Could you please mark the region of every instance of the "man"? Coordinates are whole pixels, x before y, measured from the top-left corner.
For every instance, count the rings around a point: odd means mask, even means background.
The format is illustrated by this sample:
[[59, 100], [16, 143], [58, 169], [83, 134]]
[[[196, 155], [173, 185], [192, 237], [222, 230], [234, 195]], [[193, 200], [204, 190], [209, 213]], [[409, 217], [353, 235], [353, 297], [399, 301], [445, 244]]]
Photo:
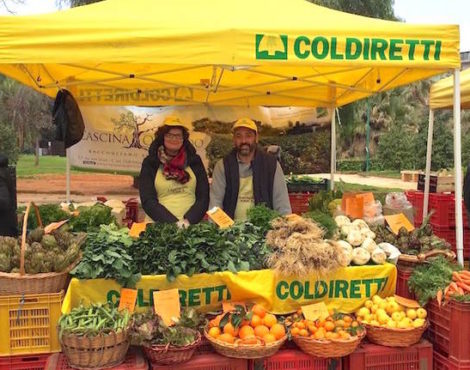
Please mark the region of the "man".
[[466, 175], [464, 179], [464, 185], [463, 190], [464, 202], [467, 214], [467, 218], [469, 225], [467, 226], [470, 226], [470, 163], [467, 167]]
[[15, 198], [12, 181], [8, 166], [8, 158], [0, 153], [0, 236], [8, 236], [17, 237], [17, 222]]
[[234, 148], [231, 153], [217, 163], [214, 169], [210, 194], [210, 208], [217, 206], [221, 208], [232, 218], [236, 221], [245, 220], [247, 210], [254, 205], [263, 203], [268, 207], [278, 211], [282, 215], [291, 214], [291, 209], [284, 174], [275, 156], [267, 154], [257, 146], [258, 140], [258, 130], [256, 125], [251, 119], [243, 118], [237, 121], [232, 128]]

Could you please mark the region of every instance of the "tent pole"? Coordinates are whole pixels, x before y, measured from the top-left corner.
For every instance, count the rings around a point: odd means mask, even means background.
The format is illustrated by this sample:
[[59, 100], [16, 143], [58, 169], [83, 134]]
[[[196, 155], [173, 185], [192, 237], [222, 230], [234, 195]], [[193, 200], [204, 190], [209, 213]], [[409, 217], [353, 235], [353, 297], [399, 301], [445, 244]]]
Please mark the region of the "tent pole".
[[463, 267], [463, 228], [462, 205], [462, 180], [461, 157], [461, 129], [460, 112], [461, 108], [460, 85], [460, 71], [457, 67], [454, 71], [453, 110], [454, 122], [454, 157], [455, 179], [455, 206], [456, 228], [456, 246], [458, 263]]
[[434, 112], [431, 108], [429, 111], [428, 138], [427, 136], [427, 149], [426, 160], [425, 179], [424, 197], [423, 208], [423, 220], [427, 216], [428, 212], [429, 198], [430, 172], [431, 168], [431, 158], [432, 154], [433, 136]]
[[66, 203], [70, 203], [70, 159], [69, 157], [70, 153], [70, 149], [66, 149]]
[[330, 190], [334, 190], [334, 175], [336, 171], [336, 117], [336, 111], [335, 107], [332, 107], [331, 126], [331, 149], [330, 170]]

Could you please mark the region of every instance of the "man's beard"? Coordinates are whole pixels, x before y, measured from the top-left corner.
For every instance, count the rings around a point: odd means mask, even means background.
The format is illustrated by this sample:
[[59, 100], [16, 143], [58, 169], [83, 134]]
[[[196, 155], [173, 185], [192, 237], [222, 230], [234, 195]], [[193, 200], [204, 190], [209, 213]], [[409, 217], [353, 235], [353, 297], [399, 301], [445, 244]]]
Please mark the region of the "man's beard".
[[247, 143], [237, 146], [237, 151], [239, 155], [243, 156], [247, 156], [254, 152], [256, 147], [256, 143], [250, 144], [245, 144]]

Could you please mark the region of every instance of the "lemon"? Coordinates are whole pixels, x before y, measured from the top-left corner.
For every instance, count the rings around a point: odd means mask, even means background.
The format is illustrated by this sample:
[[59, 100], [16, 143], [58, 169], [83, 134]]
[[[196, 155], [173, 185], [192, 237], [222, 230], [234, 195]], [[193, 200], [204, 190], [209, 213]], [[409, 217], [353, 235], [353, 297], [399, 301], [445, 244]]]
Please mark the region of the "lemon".
[[386, 301], [381, 301], [379, 304], [379, 308], [382, 309], [384, 309], [385, 310], [388, 304]]
[[406, 314], [406, 315], [409, 319], [413, 320], [417, 318], [417, 313], [415, 309], [407, 309]]
[[364, 304], [364, 306], [370, 310], [374, 304], [372, 300], [366, 300]]
[[421, 318], [418, 318], [414, 320], [412, 324], [413, 326], [413, 327], [417, 328], [423, 326], [425, 322], [425, 320]]
[[375, 320], [372, 320], [370, 323], [370, 325], [376, 326], [380, 326], [379, 322]]
[[387, 324], [387, 327], [390, 328], [397, 328], [397, 322], [393, 320], [389, 320]]
[[393, 313], [398, 311], [398, 304], [396, 302], [392, 301], [390, 301], [387, 305], [386, 310], [389, 315], [393, 314]]
[[397, 327], [401, 329], [404, 329], [409, 328], [409, 322], [405, 319], [404, 319], [399, 322], [398, 321]]
[[393, 312], [392, 315], [392, 320], [396, 322], [398, 322], [402, 320], [402, 316], [400, 312]]
[[379, 308], [377, 304], [374, 304], [371, 309], [370, 311], [373, 313], [377, 313], [376, 312]]
[[382, 298], [380, 296], [376, 295], [375, 294], [372, 298], [373, 303], [375, 304], [379, 304], [382, 300]]
[[379, 323], [383, 325], [387, 324], [390, 320], [390, 316], [389, 318], [388, 315], [384, 314], [383, 315], [379, 315], [378, 318]]
[[364, 317], [366, 315], [370, 314], [370, 312], [368, 308], [364, 307], [363, 307], [359, 309], [357, 313], [357, 316]]
[[427, 316], [427, 311], [423, 308], [419, 308], [416, 310], [417, 316], [417, 317], [421, 319], [425, 319]]
[[376, 311], [377, 318], [378, 317], [379, 317], [383, 315], [386, 315], [386, 311], [384, 309], [380, 308]]

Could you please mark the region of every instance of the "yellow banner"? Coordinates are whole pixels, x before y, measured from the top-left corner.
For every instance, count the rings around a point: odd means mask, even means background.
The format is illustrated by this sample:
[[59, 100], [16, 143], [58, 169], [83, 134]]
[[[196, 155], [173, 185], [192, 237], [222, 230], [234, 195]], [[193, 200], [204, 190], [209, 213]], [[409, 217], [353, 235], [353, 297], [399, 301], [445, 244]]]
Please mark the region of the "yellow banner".
[[[299, 306], [324, 301], [329, 308], [339, 309], [343, 312], [353, 312], [363, 305], [365, 300], [376, 294], [385, 297], [394, 294], [396, 282], [396, 267], [391, 264], [376, 266], [360, 266], [343, 268], [325, 279], [286, 277], [276, 276], [272, 270], [265, 270], [234, 273], [228, 272], [219, 272], [212, 274], [199, 274], [189, 277], [184, 275], [180, 276], [173, 282], [169, 282], [164, 275], [154, 276], [143, 276], [141, 280], [137, 285], [137, 310], [143, 310], [153, 306], [153, 291], [175, 288], [179, 289], [180, 301], [182, 306], [199, 307], [206, 311], [219, 310], [223, 301], [243, 301], [260, 303], [270, 311], [277, 314], [284, 314], [296, 310]], [[118, 305], [121, 286], [114, 281], [101, 279], [83, 281], [72, 279], [63, 304], [62, 311], [67, 313], [73, 307], [83, 303], [112, 301]]]

